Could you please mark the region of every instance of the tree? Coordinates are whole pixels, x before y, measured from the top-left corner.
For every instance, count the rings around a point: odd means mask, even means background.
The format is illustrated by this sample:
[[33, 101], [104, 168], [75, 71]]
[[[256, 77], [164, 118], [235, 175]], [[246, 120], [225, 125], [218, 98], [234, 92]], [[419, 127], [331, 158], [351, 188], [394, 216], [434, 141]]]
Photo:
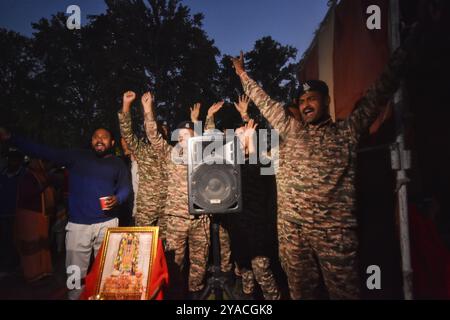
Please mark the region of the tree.
[[[207, 106], [220, 99], [235, 101], [242, 90], [228, 57], [224, 56], [219, 65], [217, 59], [220, 53], [203, 29], [203, 14], [191, 14], [190, 9], [178, 0], [105, 0], [107, 9], [105, 13], [89, 17], [88, 23], [79, 30], [69, 30], [66, 26], [66, 15], [58, 12], [49, 19], [42, 19], [33, 25], [35, 32], [30, 39], [13, 32], [0, 30], [1, 57], [2, 61], [0, 85], [2, 98], [1, 116], [3, 122], [8, 121], [24, 128], [24, 132], [48, 143], [64, 146], [79, 146], [85, 144], [94, 128], [100, 126], [106, 126], [118, 133], [117, 111], [120, 107], [122, 94], [127, 90], [133, 90], [139, 95], [149, 90], [155, 93], [157, 104], [157, 116], [159, 120], [167, 120], [172, 129], [180, 121], [189, 119], [189, 107], [198, 102], [203, 103], [201, 118], [205, 118]], [[253, 50], [246, 54], [247, 67], [252, 77], [260, 83], [274, 99], [287, 100], [295, 82], [294, 72], [295, 66], [291, 61], [296, 56], [296, 50], [289, 46], [283, 46], [269, 37], [257, 40]], [[224, 119], [228, 117], [229, 123], [237, 123], [239, 117], [230, 103], [222, 113]], [[141, 107], [134, 107], [133, 111], [137, 130], [143, 135]]]
[[35, 70], [35, 61], [31, 52], [32, 48], [32, 42], [27, 38], [15, 32], [0, 28], [0, 59], [1, 63], [0, 74], [0, 118], [2, 124], [11, 127], [23, 127], [27, 132], [31, 132], [30, 125], [27, 121], [28, 115], [28, 109], [33, 102], [33, 88], [32, 83]]
[[[0, 33], [2, 68], [2, 93], [4, 97], [1, 112], [11, 118], [18, 117], [24, 120], [18, 124], [26, 127], [27, 134], [32, 134], [44, 142], [68, 146], [85, 144], [92, 130], [98, 126], [106, 126], [118, 132], [117, 112], [120, 107], [122, 94], [127, 90], [135, 90], [139, 95], [149, 90], [156, 94], [159, 119], [166, 119], [173, 128], [179, 121], [189, 119], [189, 107], [196, 102], [210, 103], [218, 98], [216, 85], [218, 66], [216, 59], [220, 52], [202, 29], [202, 14], [192, 15], [189, 9], [177, 0], [106, 0], [107, 9], [104, 14], [89, 17], [88, 23], [79, 30], [68, 30], [65, 24], [67, 18], [64, 13], [57, 13], [49, 19], [42, 19], [33, 25], [35, 32], [31, 40], [3, 29]], [[143, 124], [141, 108], [136, 107], [134, 116], [141, 117], [134, 123]], [[143, 132], [141, 125], [136, 128]]]
[[101, 63], [95, 63], [96, 73], [110, 79], [99, 88], [106, 100], [99, 104], [99, 109], [110, 115], [110, 104], [118, 104], [117, 98], [121, 97], [121, 92], [131, 89], [141, 93], [147, 90], [153, 91], [157, 99], [157, 111], [159, 118], [167, 120], [172, 127], [182, 120], [189, 119], [188, 108], [200, 100], [211, 102], [217, 96], [212, 85], [218, 69], [216, 57], [220, 53], [212, 40], [208, 39], [202, 28], [202, 15], [191, 15], [188, 7], [181, 5], [178, 0], [123, 1], [107, 0], [107, 13], [91, 18], [90, 42], [100, 54]]
[[288, 45], [284, 46], [270, 37], [265, 37], [256, 41], [253, 50], [245, 54], [247, 69], [251, 76], [260, 83], [266, 92], [274, 99], [281, 101], [289, 101], [297, 85], [295, 74], [298, 65], [292, 62], [296, 57], [298, 50]]
[[[296, 57], [297, 53], [296, 49], [288, 45], [284, 46], [270, 37], [263, 37], [255, 42], [254, 48], [250, 51], [244, 54], [246, 69], [250, 76], [261, 85], [268, 94], [274, 99], [279, 101], [290, 102], [297, 86], [297, 81], [295, 76], [297, 65], [294, 61]], [[225, 55], [222, 59], [220, 65], [218, 88], [222, 97], [231, 101], [236, 101], [238, 96], [243, 93], [242, 86], [233, 68], [229, 56]], [[226, 107], [223, 112], [219, 112], [217, 118], [221, 117], [224, 119], [218, 119], [218, 123], [223, 122], [225, 127], [238, 122], [236, 119], [238, 113], [229, 114], [225, 114]], [[249, 110], [251, 117], [255, 118], [260, 124], [259, 128], [269, 128], [268, 124], [254, 105], [250, 105]]]
[[82, 139], [91, 128], [94, 118], [92, 108], [96, 104], [95, 87], [95, 81], [86, 63], [90, 58], [89, 51], [83, 40], [86, 30], [67, 30], [66, 25], [66, 17], [62, 12], [52, 16], [50, 20], [43, 19], [32, 25], [36, 31], [32, 40], [33, 44], [33, 54], [36, 60], [36, 66], [37, 72], [33, 81], [35, 97], [33, 106], [28, 107], [36, 112], [34, 119], [38, 138], [46, 142], [63, 146], [80, 145], [86, 141]]

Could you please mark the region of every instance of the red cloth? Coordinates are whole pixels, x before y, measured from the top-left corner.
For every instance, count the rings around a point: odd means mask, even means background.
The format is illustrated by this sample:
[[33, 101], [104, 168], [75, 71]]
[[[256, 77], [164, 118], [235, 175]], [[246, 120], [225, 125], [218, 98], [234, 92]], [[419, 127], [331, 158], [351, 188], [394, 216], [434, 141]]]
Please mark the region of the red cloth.
[[[332, 54], [333, 64], [333, 86], [329, 83], [330, 88], [334, 88], [332, 95], [335, 105], [336, 119], [345, 119], [352, 111], [357, 101], [363, 96], [365, 92], [377, 79], [381, 74], [385, 67], [390, 55], [388, 30], [389, 4], [389, 0], [363, 0], [359, 1], [349, 0], [342, 0], [336, 8], [335, 15], [334, 28], [324, 28], [319, 32], [330, 32], [327, 30], [334, 30], [333, 39], [333, 53], [320, 52], [328, 48], [319, 46], [318, 36], [306, 56], [298, 76], [300, 81], [304, 81], [319, 78], [319, 55]], [[370, 15], [366, 13], [367, 7], [371, 5], [378, 5], [381, 10], [381, 30], [369, 30], [365, 24]], [[377, 132], [384, 120], [390, 116], [383, 114], [372, 126], [371, 133]]]
[[417, 211], [417, 207], [411, 206], [410, 209], [411, 250], [411, 258], [413, 273], [414, 295], [416, 299], [450, 299], [450, 251], [444, 244], [433, 221]]
[[[365, 92], [377, 79], [383, 71], [390, 56], [388, 31], [389, 1], [385, 0], [365, 0], [359, 1], [345, 0], [340, 2], [336, 9], [334, 43], [334, 96], [336, 108], [336, 119], [344, 119], [351, 113], [357, 101], [362, 97]], [[369, 16], [366, 11], [370, 5], [378, 5], [381, 10], [381, 30], [369, 30], [365, 24]], [[375, 132], [381, 124], [381, 118], [372, 127], [371, 133]]]
[[[154, 298], [154, 300], [163, 300], [164, 296], [164, 288], [168, 287], [169, 280], [168, 271], [165, 257], [163, 247], [162, 241], [160, 239], [158, 242], [157, 251], [151, 275], [150, 288], [150, 296], [151, 296], [160, 288], [159, 292], [157, 294]], [[96, 285], [100, 266], [100, 262], [102, 254], [103, 248], [103, 244], [97, 255], [94, 263], [90, 272], [86, 278], [85, 289], [80, 297], [80, 300], [88, 300], [88, 298], [94, 295]]]
[[316, 42], [313, 47], [312, 47], [308, 53], [307, 57], [305, 59], [304, 64], [301, 70], [300, 71], [299, 78], [300, 82], [304, 82], [313, 79], [319, 79], [319, 75], [318, 54], [318, 43]]

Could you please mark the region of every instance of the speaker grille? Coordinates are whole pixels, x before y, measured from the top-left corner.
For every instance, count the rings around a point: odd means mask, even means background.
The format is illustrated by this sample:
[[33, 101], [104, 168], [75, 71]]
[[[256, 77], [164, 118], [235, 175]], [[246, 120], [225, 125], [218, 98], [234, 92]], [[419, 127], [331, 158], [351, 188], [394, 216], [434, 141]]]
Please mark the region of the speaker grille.
[[236, 203], [237, 199], [236, 187], [237, 185], [235, 168], [233, 165], [225, 164], [206, 164], [206, 163], [197, 167], [192, 176], [191, 182], [193, 187], [193, 200], [195, 205], [201, 208], [210, 208], [216, 212], [229, 209], [232, 205]]

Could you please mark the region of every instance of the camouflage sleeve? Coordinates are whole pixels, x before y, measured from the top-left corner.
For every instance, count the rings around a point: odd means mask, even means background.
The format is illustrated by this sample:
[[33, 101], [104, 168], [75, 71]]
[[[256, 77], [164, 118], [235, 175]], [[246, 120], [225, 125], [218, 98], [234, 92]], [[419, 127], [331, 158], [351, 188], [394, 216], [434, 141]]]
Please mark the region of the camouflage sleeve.
[[165, 158], [169, 158], [173, 147], [164, 139], [157, 129], [157, 125], [156, 120], [155, 121], [149, 112], [144, 115], [144, 123], [147, 136], [150, 141], [152, 146], [156, 152], [161, 153]]
[[215, 125], [214, 116], [210, 116], [212, 117], [207, 117], [205, 121], [205, 131], [210, 130], [211, 130], [215, 129]]
[[140, 153], [141, 152], [143, 147], [141, 142], [133, 132], [131, 115], [132, 114], [128, 113], [119, 112], [118, 115], [120, 129], [121, 137], [123, 137], [126, 142], [128, 147], [132, 153], [136, 155]]
[[260, 110], [263, 116], [267, 119], [271, 126], [278, 130], [280, 135], [285, 136], [290, 132], [299, 129], [299, 123], [294, 118], [289, 116], [284, 109], [283, 104], [272, 99], [268, 95], [258, 84], [245, 73], [241, 75], [242, 84], [245, 92]]
[[405, 68], [406, 52], [400, 48], [393, 53], [385, 70], [376, 82], [368, 89], [363, 97], [357, 102], [354, 110], [346, 120], [346, 125], [350, 130], [352, 135], [357, 141], [362, 135], [367, 134], [370, 127], [381, 113], [389, 101], [398, 89], [400, 84], [400, 80]]

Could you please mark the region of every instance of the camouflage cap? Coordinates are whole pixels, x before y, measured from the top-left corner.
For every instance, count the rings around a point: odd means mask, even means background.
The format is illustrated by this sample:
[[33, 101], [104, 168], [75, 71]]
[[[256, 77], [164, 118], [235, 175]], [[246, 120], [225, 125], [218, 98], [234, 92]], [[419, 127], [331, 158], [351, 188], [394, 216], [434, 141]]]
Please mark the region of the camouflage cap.
[[298, 98], [305, 94], [305, 93], [312, 92], [318, 92], [322, 94], [324, 96], [328, 96], [329, 94], [329, 90], [328, 86], [324, 81], [318, 80], [309, 80], [305, 82], [300, 84], [296, 97]]
[[185, 122], [181, 122], [177, 127], [177, 129], [190, 129], [194, 130], [194, 123], [190, 121], [183, 121]]

